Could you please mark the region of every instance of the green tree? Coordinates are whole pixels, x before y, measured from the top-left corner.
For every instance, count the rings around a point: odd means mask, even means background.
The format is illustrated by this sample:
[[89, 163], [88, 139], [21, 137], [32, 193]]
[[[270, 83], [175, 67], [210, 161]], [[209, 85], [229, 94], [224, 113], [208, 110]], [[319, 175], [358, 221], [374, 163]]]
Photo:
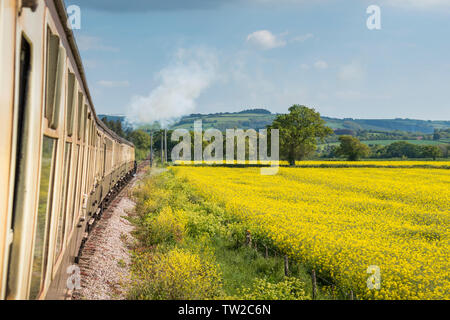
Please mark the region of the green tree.
[[128, 138], [135, 146], [137, 149], [150, 150], [151, 140], [150, 135], [142, 130], [136, 130], [129, 133]]
[[436, 141], [440, 140], [441, 138], [441, 137], [440, 133], [436, 132], [433, 134], [433, 140]]
[[101, 120], [108, 128], [114, 132], [119, 136], [123, 138], [126, 138], [126, 134], [125, 133], [122, 126], [122, 122], [119, 120], [115, 120], [107, 121], [109, 120], [105, 117], [104, 116]]
[[340, 146], [336, 149], [336, 154], [339, 155], [346, 156], [349, 161], [357, 161], [362, 157], [366, 157], [370, 155], [370, 149], [366, 144], [361, 143], [359, 139], [351, 136], [339, 136]]
[[385, 149], [384, 156], [388, 158], [399, 158], [403, 157], [412, 158], [419, 158], [422, 156], [422, 152], [420, 146], [416, 145], [403, 141], [398, 141], [400, 142], [395, 142], [385, 147]]
[[116, 120], [115, 123], [114, 128], [114, 132], [121, 137], [125, 138], [126, 135], [124, 131], [122, 126], [122, 122], [120, 120]]
[[313, 109], [299, 105], [294, 105], [289, 108], [289, 114], [278, 115], [270, 126], [267, 127], [270, 129], [279, 129], [280, 133], [280, 153], [289, 161], [290, 165], [295, 165], [295, 160], [302, 160], [309, 154], [316, 150], [318, 140], [323, 142], [324, 138], [333, 133], [331, 129], [325, 126], [326, 122], [321, 118], [320, 114]]
[[422, 147], [422, 156], [426, 158], [433, 158], [433, 160], [437, 160], [435, 159], [442, 156], [442, 152], [440, 148], [437, 146], [428, 145]]
[[448, 158], [450, 154], [450, 144], [446, 144], [448, 145], [441, 145], [437, 146], [441, 149], [442, 155], [443, 157]]
[[107, 118], [108, 117], [103, 117], [101, 120], [107, 127], [111, 129], [111, 126]]

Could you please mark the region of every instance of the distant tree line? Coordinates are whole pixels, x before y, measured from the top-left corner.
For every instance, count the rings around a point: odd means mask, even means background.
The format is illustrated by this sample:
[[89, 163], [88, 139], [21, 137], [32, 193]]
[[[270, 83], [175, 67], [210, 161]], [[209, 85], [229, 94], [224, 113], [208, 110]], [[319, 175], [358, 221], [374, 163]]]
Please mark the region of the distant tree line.
[[[429, 159], [448, 158], [450, 153], [450, 144], [434, 145], [418, 145], [403, 141], [399, 141], [385, 146], [379, 145], [365, 145], [361, 140], [406, 140], [417, 139], [417, 133], [393, 132], [382, 132], [362, 130], [356, 131], [349, 129], [337, 129], [333, 130], [326, 126], [325, 120], [313, 109], [300, 105], [293, 105], [289, 110], [289, 114], [277, 114], [272, 124], [267, 126], [270, 136], [270, 129], [278, 129], [280, 133], [280, 160], [287, 160], [292, 166], [297, 161], [315, 157], [326, 158], [335, 158], [344, 157], [351, 161], [355, 161], [364, 158], [384, 159], [393, 158], [403, 158], [414, 159], [425, 158]], [[136, 150], [136, 158], [140, 160], [148, 157], [151, 147], [151, 133], [150, 129], [142, 130], [124, 129], [120, 120], [112, 121], [103, 118], [102, 120], [109, 128], [120, 136], [134, 143]], [[155, 156], [159, 156], [161, 152], [161, 141], [164, 137], [163, 130], [153, 130], [153, 148]], [[438, 140], [450, 138], [450, 129], [435, 130], [434, 134], [423, 138]], [[168, 130], [167, 140], [169, 153], [168, 157], [170, 162], [171, 150], [179, 142], [171, 141], [172, 131]], [[318, 151], [318, 143], [340, 142], [338, 146], [328, 145]], [[253, 109], [246, 112], [260, 111], [264, 114], [267, 110], [262, 109]], [[193, 131], [191, 133], [192, 155], [194, 148]], [[225, 131], [224, 136], [224, 151], [226, 139]], [[204, 141], [203, 148], [209, 144]], [[245, 151], [248, 155], [248, 144]]]
[[127, 131], [131, 129], [124, 130], [123, 126], [122, 125], [122, 121], [120, 120], [108, 120], [107, 117], [103, 117], [101, 120], [108, 128], [114, 132], [119, 136], [123, 138], [126, 138], [128, 134], [128, 132]]
[[438, 158], [448, 158], [450, 153], [450, 145], [443, 144], [438, 146], [432, 145], [418, 145], [403, 141], [399, 141], [385, 146], [377, 145], [370, 145], [368, 146], [360, 142], [357, 138], [350, 136], [340, 136], [341, 146], [327, 146], [320, 155], [321, 158], [334, 158], [342, 156], [346, 156], [350, 160], [357, 160], [360, 158], [385, 159], [393, 158], [408, 159], [422, 159], [424, 158], [436, 160]]
[[432, 141], [436, 141], [444, 139], [450, 139], [450, 129], [435, 130], [434, 134], [426, 134], [414, 132], [398, 131], [392, 131], [362, 130], [354, 130], [346, 128], [340, 129], [334, 129], [334, 134], [326, 138], [326, 142], [339, 142], [339, 136], [344, 135], [348, 135], [356, 137], [361, 141], [382, 140], [415, 140]]
[[272, 114], [269, 110], [258, 108], [254, 108], [256, 109], [250, 109], [244, 110], [240, 112], [236, 113], [239, 114], [263, 114], [268, 115]]
[[436, 129], [433, 135], [433, 140], [437, 141], [443, 139], [448, 139], [450, 142], [450, 129]]
[[403, 141], [399, 141], [383, 147], [379, 146], [371, 146], [374, 159], [375, 158], [408, 158], [412, 159], [423, 158], [431, 158], [434, 160], [441, 157], [448, 157], [448, 153], [450, 145], [435, 146], [433, 145], [417, 145]]
[[259, 108], [256, 108], [252, 109], [248, 109], [238, 112], [225, 112], [206, 114], [190, 114], [190, 115], [183, 118], [181, 119], [183, 120], [187, 118], [199, 118], [215, 116], [227, 115], [238, 114], [257, 114], [272, 115], [271, 111], [265, 109]]
[[150, 135], [142, 130], [136, 130], [129, 128], [124, 129], [121, 120], [109, 120], [105, 117], [101, 119], [108, 128], [114, 132], [119, 136], [127, 140], [132, 142], [135, 146], [135, 156], [136, 160], [142, 160], [147, 158], [150, 152]]

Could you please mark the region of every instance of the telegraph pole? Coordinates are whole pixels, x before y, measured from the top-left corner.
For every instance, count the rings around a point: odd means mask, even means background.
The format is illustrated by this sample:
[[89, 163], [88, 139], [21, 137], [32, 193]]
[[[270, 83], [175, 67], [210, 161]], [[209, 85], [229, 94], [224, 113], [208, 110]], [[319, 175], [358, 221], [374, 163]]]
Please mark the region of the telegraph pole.
[[165, 129], [165, 138], [164, 136], [165, 142], [165, 161], [167, 164], [168, 160], [168, 151], [167, 136], [167, 129]]
[[150, 133], [151, 139], [150, 155], [150, 167], [153, 167], [153, 133], [152, 129]]
[[161, 130], [161, 163], [163, 166], [164, 162], [164, 144], [163, 133]]

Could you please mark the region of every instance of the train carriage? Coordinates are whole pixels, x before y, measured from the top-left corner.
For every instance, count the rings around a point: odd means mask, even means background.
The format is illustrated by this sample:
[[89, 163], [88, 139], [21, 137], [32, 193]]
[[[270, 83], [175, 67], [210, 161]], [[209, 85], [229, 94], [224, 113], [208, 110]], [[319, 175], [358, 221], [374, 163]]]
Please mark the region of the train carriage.
[[66, 281], [81, 255], [83, 246], [93, 225], [115, 193], [134, 172], [134, 146], [111, 131], [98, 119], [91, 99], [79, 53], [71, 30], [67, 25], [67, 14], [62, 0], [0, 0], [0, 150], [0, 246], [0, 299], [59, 299], [70, 295], [71, 288]]

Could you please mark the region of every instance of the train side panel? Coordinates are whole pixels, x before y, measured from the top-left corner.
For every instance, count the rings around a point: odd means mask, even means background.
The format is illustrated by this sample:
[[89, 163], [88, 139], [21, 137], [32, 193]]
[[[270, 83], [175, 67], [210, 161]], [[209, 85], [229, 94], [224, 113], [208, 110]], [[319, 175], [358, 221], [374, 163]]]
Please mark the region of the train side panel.
[[[4, 257], [9, 249], [12, 237], [8, 212], [8, 208], [10, 201], [10, 195], [9, 190], [10, 180], [12, 147], [14, 98], [14, 84], [15, 74], [14, 70], [15, 64], [15, 22], [16, 12], [15, 7], [16, 3], [12, 0], [2, 0], [0, 3], [0, 61], [1, 65], [0, 80], [0, 117], [2, 121], [0, 128], [0, 161], [0, 176], [4, 179], [0, 185], [0, 279], [5, 279], [7, 266]], [[4, 297], [6, 283], [0, 280], [0, 299]]]
[[0, 175], [6, 179], [0, 186], [0, 298], [15, 299], [60, 299], [70, 292], [67, 282], [71, 269], [79, 260], [83, 244], [94, 223], [110, 200], [110, 196], [124, 184], [124, 180], [132, 175], [134, 160], [134, 146], [118, 137], [100, 122], [95, 113], [86, 84], [78, 52], [65, 23], [66, 17], [62, 0], [50, 0], [40, 1], [36, 11], [18, 8], [16, 0], [1, 0], [0, 5], [0, 61], [2, 65], [0, 101], [0, 116], [5, 123], [0, 126], [0, 146], [3, 151], [0, 156]]

